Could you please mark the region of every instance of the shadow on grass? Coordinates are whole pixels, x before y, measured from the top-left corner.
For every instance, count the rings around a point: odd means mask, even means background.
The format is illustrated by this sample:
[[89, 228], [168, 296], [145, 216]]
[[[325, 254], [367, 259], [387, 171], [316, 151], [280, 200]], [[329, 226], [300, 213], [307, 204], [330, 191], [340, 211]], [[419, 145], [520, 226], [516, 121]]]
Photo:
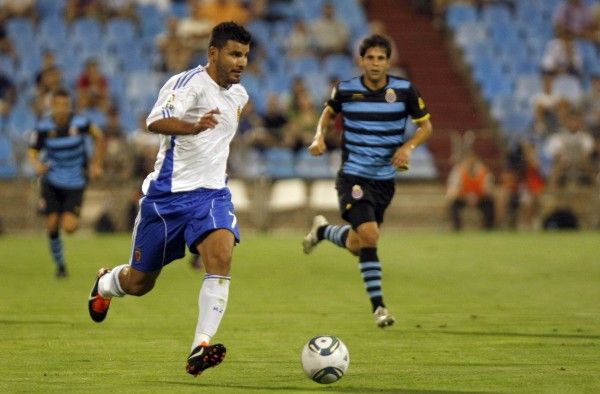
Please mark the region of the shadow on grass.
[[340, 393], [413, 393], [425, 394], [429, 393], [434, 394], [445, 394], [484, 393], [480, 391], [458, 391], [436, 390], [403, 389], [401, 388], [387, 389], [368, 387], [346, 387], [332, 386], [304, 387], [284, 386], [286, 387], [261, 387], [245, 385], [206, 384], [194, 382], [168, 381], [145, 381], [144, 383], [160, 384], [167, 385], [177, 385], [203, 387], [208, 387], [237, 390], [246, 390], [262, 392], [275, 391], [283, 392], [306, 391]]
[[512, 337], [548, 338], [589, 339], [600, 339], [600, 335], [592, 335], [570, 334], [548, 333], [528, 333], [506, 332], [475, 332], [463, 331], [433, 330], [424, 330], [418, 332], [434, 333], [467, 336], [489, 336]]

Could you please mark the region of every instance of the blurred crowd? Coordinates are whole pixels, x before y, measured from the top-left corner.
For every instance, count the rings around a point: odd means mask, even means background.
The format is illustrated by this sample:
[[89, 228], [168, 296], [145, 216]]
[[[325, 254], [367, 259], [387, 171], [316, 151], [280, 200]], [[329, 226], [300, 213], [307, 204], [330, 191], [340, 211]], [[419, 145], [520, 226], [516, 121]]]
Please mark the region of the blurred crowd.
[[[235, 142], [238, 149], [255, 148], [259, 153], [274, 147], [297, 151], [307, 144], [313, 133], [319, 112], [330, 91], [331, 84], [340, 79], [351, 77], [355, 71], [352, 55], [359, 39], [369, 33], [359, 1], [348, 2], [355, 5], [357, 21], [352, 24], [336, 15], [336, 9], [330, 1], [304, 2], [292, 0], [86, 0], [8, 0], [0, 3], [0, 138], [10, 141], [9, 153], [16, 164], [14, 174], [7, 172], [3, 176], [32, 174], [25, 159], [27, 133], [48, 110], [49, 99], [58, 88], [65, 87], [73, 94], [77, 112], [87, 115], [105, 131], [108, 141], [106, 177], [110, 179], [128, 179], [141, 177], [151, 170], [154, 138], [144, 132], [143, 119], [151, 107], [161, 84], [170, 76], [205, 62], [209, 31], [219, 22], [232, 20], [245, 24], [254, 35], [249, 66], [243, 81], [252, 99], [242, 115], [239, 140]], [[324, 73], [322, 67], [327, 61], [330, 72]], [[339, 143], [333, 135], [331, 147]], [[239, 168], [234, 161], [232, 168], [233, 173]], [[291, 63], [297, 65], [290, 73]], [[382, 28], [374, 23], [373, 30]]]

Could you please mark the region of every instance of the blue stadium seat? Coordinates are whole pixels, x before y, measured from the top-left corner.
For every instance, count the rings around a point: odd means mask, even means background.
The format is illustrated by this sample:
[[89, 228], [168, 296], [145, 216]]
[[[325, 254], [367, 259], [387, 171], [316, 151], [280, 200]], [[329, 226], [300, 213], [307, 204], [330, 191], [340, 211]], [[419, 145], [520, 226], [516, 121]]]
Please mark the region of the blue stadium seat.
[[329, 77], [333, 76], [340, 80], [344, 80], [352, 78], [355, 73], [354, 68], [354, 64], [350, 56], [339, 54], [334, 54], [328, 56], [324, 61], [323, 68], [325, 75]]
[[164, 26], [165, 16], [161, 12], [155, 5], [151, 4], [146, 4], [142, 5], [138, 5], [137, 9], [139, 17], [141, 24], [141, 31], [142, 37], [154, 37], [164, 30]]
[[320, 72], [321, 68], [318, 60], [315, 56], [308, 55], [301, 57], [292, 59], [288, 59], [288, 63], [289, 71], [292, 76], [301, 76], [305, 74], [312, 73], [316, 73]]
[[307, 149], [302, 149], [297, 155], [295, 168], [296, 176], [306, 179], [324, 179], [333, 178], [335, 174], [330, 165], [330, 157], [328, 153], [320, 156], [311, 156]]
[[453, 30], [457, 29], [464, 24], [472, 22], [476, 22], [478, 19], [477, 11], [473, 5], [464, 3], [455, 3], [451, 4], [447, 7], [445, 19], [447, 25]]
[[38, 32], [36, 36], [38, 42], [42, 48], [52, 50], [56, 52], [63, 48], [68, 39], [68, 30], [66, 25], [62, 16], [56, 16], [52, 15], [42, 19], [39, 24], [38, 28]]
[[256, 179], [265, 176], [266, 172], [266, 168], [265, 159], [261, 152], [254, 149], [250, 149], [243, 152], [245, 166], [241, 169], [242, 173], [241, 174], [244, 179]]
[[100, 24], [96, 19], [90, 18], [82, 18], [74, 21], [71, 29], [71, 33], [70, 37], [71, 41], [80, 44], [85, 43], [89, 43], [96, 44], [102, 40], [102, 28]]
[[295, 176], [295, 164], [294, 155], [291, 150], [284, 148], [271, 148], [265, 151], [265, 168], [267, 176], [272, 179], [278, 179], [291, 178]]
[[42, 18], [42, 20], [48, 17], [55, 17], [60, 16], [61, 18], [64, 14], [64, 11], [67, 0], [36, 0], [36, 4], [37, 10], [39, 14]]
[[17, 168], [13, 150], [12, 149], [12, 145], [9, 139], [4, 136], [0, 136], [0, 179], [8, 179], [16, 177], [18, 174], [18, 170]]
[[111, 18], [106, 24], [106, 39], [110, 41], [117, 41], [124, 45], [135, 45], [134, 41], [137, 37], [136, 27], [131, 20], [124, 18]]
[[170, 14], [180, 19], [182, 19], [188, 16], [189, 16], [188, 5], [187, 7], [187, 2], [177, 1], [171, 1], [170, 10]]

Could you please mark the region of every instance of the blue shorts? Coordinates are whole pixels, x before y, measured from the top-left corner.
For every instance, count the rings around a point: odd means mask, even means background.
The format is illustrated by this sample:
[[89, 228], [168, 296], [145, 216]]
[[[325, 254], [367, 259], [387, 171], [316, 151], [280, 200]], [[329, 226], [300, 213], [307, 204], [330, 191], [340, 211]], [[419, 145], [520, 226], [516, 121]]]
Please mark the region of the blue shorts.
[[140, 207], [133, 232], [132, 249], [130, 264], [137, 270], [147, 272], [160, 270], [163, 266], [174, 260], [184, 257], [186, 244], [192, 253], [196, 253], [195, 244], [216, 229], [227, 229], [233, 233], [236, 244], [240, 239], [239, 231], [229, 188], [222, 189], [200, 189], [190, 192], [175, 193], [161, 198], [146, 196], [140, 200]]

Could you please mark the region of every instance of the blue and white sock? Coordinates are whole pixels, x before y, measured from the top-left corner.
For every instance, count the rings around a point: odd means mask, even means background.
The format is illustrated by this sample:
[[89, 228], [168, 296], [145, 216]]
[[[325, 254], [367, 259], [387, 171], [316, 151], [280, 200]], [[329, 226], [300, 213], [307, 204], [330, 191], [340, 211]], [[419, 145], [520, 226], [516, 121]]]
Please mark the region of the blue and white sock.
[[51, 232], [53, 233], [48, 233], [50, 250], [54, 261], [57, 267], [64, 267], [65, 264], [62, 241], [60, 237], [60, 232]]
[[207, 273], [205, 276], [199, 295], [199, 315], [194, 338], [192, 345], [192, 350], [197, 346], [204, 342], [208, 344], [217, 331], [227, 306], [230, 281], [230, 277]]
[[338, 246], [344, 248], [346, 247], [346, 242], [351, 226], [349, 225], [327, 225], [318, 229], [317, 234], [317, 238], [320, 240], [326, 239]]
[[374, 311], [380, 306], [385, 307], [383, 301], [382, 282], [381, 265], [377, 255], [377, 248], [360, 248], [359, 267], [364, 283]]

